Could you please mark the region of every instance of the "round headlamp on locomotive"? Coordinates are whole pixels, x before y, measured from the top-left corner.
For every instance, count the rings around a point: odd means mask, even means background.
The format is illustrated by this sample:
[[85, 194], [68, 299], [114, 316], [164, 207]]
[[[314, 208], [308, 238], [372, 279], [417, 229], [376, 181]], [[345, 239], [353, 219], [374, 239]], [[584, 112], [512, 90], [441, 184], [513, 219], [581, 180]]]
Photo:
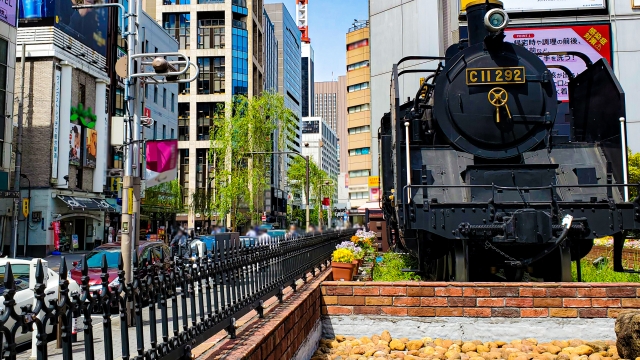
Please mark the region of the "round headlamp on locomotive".
[[[382, 207], [396, 246], [419, 258], [421, 270], [435, 280], [459, 281], [504, 279], [521, 280], [527, 276], [548, 281], [571, 281], [571, 261], [579, 260], [591, 250], [595, 236], [613, 236], [619, 248], [624, 241], [624, 231], [640, 228], [640, 201], [626, 202], [619, 189], [623, 182], [622, 141], [626, 138], [625, 127], [619, 127], [618, 119], [624, 116], [624, 95], [606, 59], [592, 64], [586, 56], [578, 54], [578, 58], [586, 60], [587, 70], [576, 76], [569, 74], [570, 103], [573, 133], [567, 141], [555, 140], [553, 135], [559, 102], [552, 73], [539, 56], [523, 47], [506, 41], [504, 31], [511, 20], [499, 0], [463, 0], [469, 37], [448, 49], [445, 57], [412, 56], [402, 59], [392, 70], [391, 112], [382, 118], [379, 136]], [[415, 98], [400, 105], [398, 77], [417, 70], [397, 71], [400, 63], [414, 60], [441, 60], [437, 68], [422, 70], [433, 74], [422, 80]], [[621, 270], [621, 255], [613, 259], [617, 270]], [[622, 215], [619, 220], [609, 215], [613, 208]]]

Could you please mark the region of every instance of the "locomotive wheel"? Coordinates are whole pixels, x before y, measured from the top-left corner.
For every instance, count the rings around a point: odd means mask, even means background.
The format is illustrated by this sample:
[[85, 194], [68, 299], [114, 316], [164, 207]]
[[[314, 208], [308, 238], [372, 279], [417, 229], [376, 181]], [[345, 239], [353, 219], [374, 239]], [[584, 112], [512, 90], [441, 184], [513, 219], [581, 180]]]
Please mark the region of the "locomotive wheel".
[[465, 282], [470, 281], [469, 272], [469, 266], [468, 245], [464, 242], [461, 241], [456, 243], [449, 251], [439, 262], [442, 267], [442, 280], [446, 281]]
[[538, 268], [535, 272], [536, 277], [542, 277], [545, 282], [572, 282], [573, 280], [571, 270], [571, 250], [569, 246], [560, 246], [551, 253], [534, 264], [534, 268]]

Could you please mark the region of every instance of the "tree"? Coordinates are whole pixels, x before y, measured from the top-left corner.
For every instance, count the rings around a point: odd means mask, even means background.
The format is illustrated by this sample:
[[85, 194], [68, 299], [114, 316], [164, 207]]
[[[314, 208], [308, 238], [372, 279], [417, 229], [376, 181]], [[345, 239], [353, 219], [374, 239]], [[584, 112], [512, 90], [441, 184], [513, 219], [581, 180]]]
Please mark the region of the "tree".
[[[630, 184], [640, 184], [640, 153], [634, 153], [628, 148], [628, 180]], [[631, 187], [629, 191], [630, 193], [630, 198], [632, 199], [638, 196], [638, 191], [636, 187]]]
[[176, 213], [184, 211], [184, 205], [182, 199], [183, 188], [176, 179], [172, 181], [163, 183], [146, 189], [145, 192], [144, 205], [153, 208], [155, 212], [166, 213]]
[[[297, 192], [303, 193], [309, 198], [312, 209], [317, 207], [318, 211], [314, 210], [310, 210], [310, 219], [316, 219], [315, 224], [319, 224], [319, 222], [322, 217], [319, 211], [321, 208], [323, 195], [335, 193], [335, 183], [330, 186], [325, 185], [325, 180], [329, 178], [327, 173], [318, 167], [313, 161], [309, 161], [309, 181], [310, 183], [309, 190], [311, 194], [306, 194], [306, 161], [299, 157], [295, 157], [290, 163], [287, 175], [292, 189]], [[311, 200], [316, 199], [316, 204]]]
[[[281, 95], [265, 91], [262, 95], [249, 98], [245, 96], [235, 96], [232, 101], [219, 109], [216, 126], [211, 130], [209, 159], [215, 170], [212, 193], [208, 197], [210, 204], [209, 209], [222, 215], [229, 215], [231, 228], [259, 219], [264, 190], [268, 188], [270, 176], [269, 172], [271, 155], [265, 154], [253, 154], [257, 152], [273, 152], [274, 132], [293, 122], [293, 113], [284, 106], [284, 99]], [[283, 148], [282, 143], [285, 138], [281, 135], [278, 139], [278, 148]]]

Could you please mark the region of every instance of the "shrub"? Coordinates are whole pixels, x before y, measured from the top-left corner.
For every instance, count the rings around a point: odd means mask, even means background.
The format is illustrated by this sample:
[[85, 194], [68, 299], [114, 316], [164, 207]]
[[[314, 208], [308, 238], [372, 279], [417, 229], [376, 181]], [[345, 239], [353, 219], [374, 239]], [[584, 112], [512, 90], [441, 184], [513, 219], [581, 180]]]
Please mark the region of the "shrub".
[[417, 261], [409, 255], [389, 252], [382, 255], [382, 262], [378, 263], [374, 268], [373, 275], [373, 280], [387, 282], [412, 280], [417, 281], [421, 280], [421, 277], [417, 274], [413, 272], [404, 272], [403, 269], [413, 269], [417, 267]]

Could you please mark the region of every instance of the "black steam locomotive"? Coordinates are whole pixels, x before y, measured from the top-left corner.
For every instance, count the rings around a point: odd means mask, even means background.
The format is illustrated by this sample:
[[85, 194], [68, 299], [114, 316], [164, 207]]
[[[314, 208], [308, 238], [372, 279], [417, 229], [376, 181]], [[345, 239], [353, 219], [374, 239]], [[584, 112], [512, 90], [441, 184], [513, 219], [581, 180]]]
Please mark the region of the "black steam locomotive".
[[[395, 244], [419, 259], [421, 271], [434, 280], [463, 281], [522, 280], [524, 276], [545, 281], [572, 281], [571, 262], [583, 258], [591, 250], [595, 237], [614, 236], [614, 270], [623, 271], [622, 252], [626, 232], [640, 229], [640, 200], [627, 200], [630, 186], [625, 184], [626, 170], [626, 139], [624, 94], [607, 61], [602, 59], [594, 63], [585, 55], [578, 53], [535, 54], [520, 46], [505, 41], [504, 31], [510, 19], [498, 0], [470, 1], [466, 9], [469, 37], [448, 49], [444, 57], [411, 56], [393, 66], [391, 86], [391, 111], [382, 118], [379, 132], [381, 188], [381, 205]], [[565, 55], [578, 57], [587, 64], [587, 69], [575, 77], [564, 66], [554, 66], [569, 75], [569, 110], [570, 135], [560, 136], [554, 130], [559, 104], [552, 73], [539, 55]], [[398, 93], [399, 78], [408, 72], [429, 72], [414, 97], [401, 105]], [[436, 70], [398, 69], [402, 63], [415, 60], [437, 60], [439, 64]]]

